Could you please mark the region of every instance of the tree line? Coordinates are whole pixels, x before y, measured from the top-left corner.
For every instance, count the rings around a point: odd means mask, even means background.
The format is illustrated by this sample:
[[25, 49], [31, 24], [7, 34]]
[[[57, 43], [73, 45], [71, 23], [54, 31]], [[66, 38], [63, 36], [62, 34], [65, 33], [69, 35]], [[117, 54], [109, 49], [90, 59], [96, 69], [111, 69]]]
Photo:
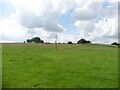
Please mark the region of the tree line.
[[[43, 43], [45, 42], [38, 37], [35, 37], [31, 39], [27, 39], [26, 42], [29, 43]], [[78, 40], [77, 44], [84, 44], [91, 43], [91, 41], [88, 41], [82, 38], [83, 39]], [[73, 42], [71, 41], [69, 41], [68, 44], [73, 44]], [[45, 43], [49, 43], [51, 42], [47, 42]], [[25, 41], [24, 42], [25, 44]]]
[[[77, 43], [78, 44], [90, 44], [92, 42], [88, 40], [88, 41], [82, 38], [83, 39], [78, 40]], [[68, 44], [73, 44], [72, 41], [69, 41]]]
[[[26, 42], [29, 43], [44, 43], [44, 41], [38, 37], [34, 37], [31, 39], [27, 39]], [[92, 42], [88, 40], [86, 40], [83, 38], [79, 40], [78, 39], [77, 44], [91, 44]], [[112, 42], [114, 43], [111, 43], [111, 45], [115, 45], [120, 46], [120, 44], [116, 42]], [[75, 44], [71, 41], [68, 41], [68, 44]], [[45, 42], [46, 44], [50, 44], [50, 42]], [[25, 44], [25, 41], [24, 42]], [[60, 42], [59, 41], [59, 43], [60, 43]]]

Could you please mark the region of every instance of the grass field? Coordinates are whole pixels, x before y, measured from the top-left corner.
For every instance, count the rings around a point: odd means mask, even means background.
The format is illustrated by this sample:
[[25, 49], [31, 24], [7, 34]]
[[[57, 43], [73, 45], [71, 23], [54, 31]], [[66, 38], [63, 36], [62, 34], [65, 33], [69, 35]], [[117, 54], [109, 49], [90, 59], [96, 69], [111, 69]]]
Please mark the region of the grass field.
[[2, 62], [3, 68], [3, 88], [114, 88], [118, 87], [118, 48], [107, 45], [85, 45], [71, 44], [73, 45], [67, 44], [58, 44], [58, 48], [57, 52], [54, 44], [3, 44], [3, 58]]

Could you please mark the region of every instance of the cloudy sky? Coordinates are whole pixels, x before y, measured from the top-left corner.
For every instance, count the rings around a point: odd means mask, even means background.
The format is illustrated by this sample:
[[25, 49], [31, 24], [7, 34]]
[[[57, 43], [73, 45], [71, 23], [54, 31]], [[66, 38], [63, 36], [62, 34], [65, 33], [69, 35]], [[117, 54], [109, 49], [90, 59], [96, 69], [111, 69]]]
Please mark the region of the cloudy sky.
[[59, 43], [60, 42], [69, 42], [67, 41], [77, 42], [79, 39], [84, 38], [87, 40], [91, 40], [94, 43], [110, 43], [118, 40], [118, 1], [116, 0], [0, 0], [0, 42], [22, 42], [27, 39], [30, 38], [37, 36], [44, 40], [46, 42], [54, 42], [56, 34], [57, 34]]

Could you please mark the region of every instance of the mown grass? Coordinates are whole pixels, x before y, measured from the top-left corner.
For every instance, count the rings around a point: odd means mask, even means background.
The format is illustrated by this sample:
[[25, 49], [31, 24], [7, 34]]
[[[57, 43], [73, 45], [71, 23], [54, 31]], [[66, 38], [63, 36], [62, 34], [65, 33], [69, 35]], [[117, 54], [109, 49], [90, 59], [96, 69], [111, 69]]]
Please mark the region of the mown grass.
[[3, 44], [3, 88], [114, 88], [118, 87], [118, 48], [116, 47], [112, 47], [108, 45], [85, 45], [71, 44], [73, 45], [65, 44], [58, 44], [58, 49], [56, 52], [55, 45], [53, 44]]

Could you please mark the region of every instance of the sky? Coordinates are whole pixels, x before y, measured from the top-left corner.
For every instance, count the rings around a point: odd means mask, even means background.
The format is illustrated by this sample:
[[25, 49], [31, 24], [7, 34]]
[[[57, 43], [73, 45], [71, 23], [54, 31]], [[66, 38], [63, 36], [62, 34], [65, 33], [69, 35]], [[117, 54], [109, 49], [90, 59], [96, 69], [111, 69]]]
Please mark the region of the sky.
[[68, 0], [0, 0], [0, 42], [22, 42], [26, 40], [27, 39], [35, 37], [39, 37], [46, 42], [55, 42], [56, 33], [58, 37], [58, 42], [62, 42], [60, 43], [71, 41], [75, 43], [82, 38], [89, 40], [94, 43], [103, 43], [108, 44], [113, 42], [118, 41], [118, 0]]

